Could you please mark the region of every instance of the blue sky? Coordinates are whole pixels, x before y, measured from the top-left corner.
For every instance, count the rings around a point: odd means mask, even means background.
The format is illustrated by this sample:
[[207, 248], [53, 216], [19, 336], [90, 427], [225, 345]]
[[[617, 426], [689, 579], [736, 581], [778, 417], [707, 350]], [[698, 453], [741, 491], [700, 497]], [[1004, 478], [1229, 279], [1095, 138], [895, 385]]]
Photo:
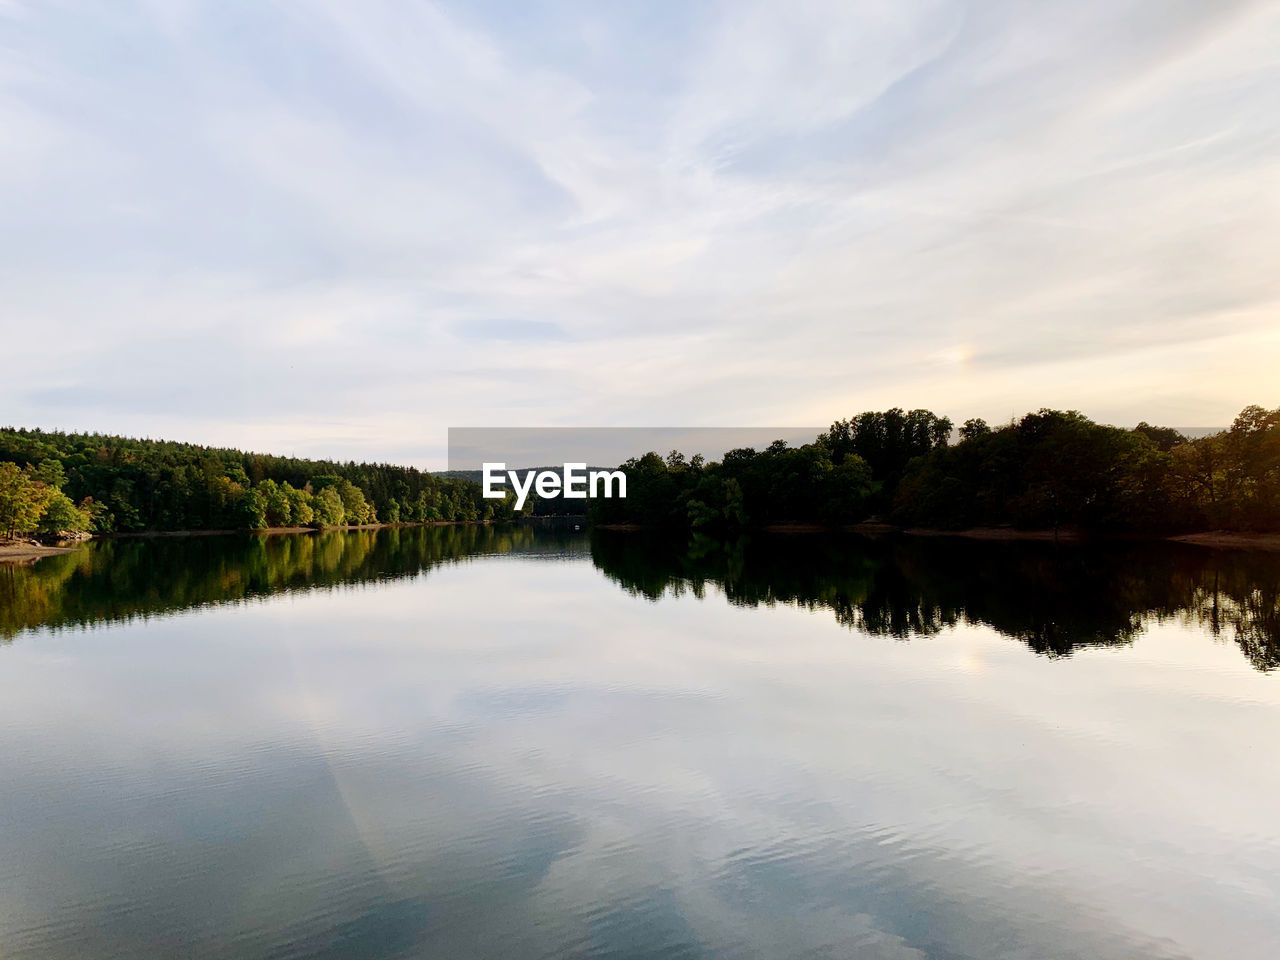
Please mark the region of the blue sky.
[[1231, 0], [752, 3], [40, 3], [0, 0], [0, 327], [9, 361], [0, 380], [0, 419], [15, 424], [159, 436], [285, 452], [442, 465], [448, 425], [752, 425], [814, 423], [897, 404], [998, 421], [1040, 406], [1074, 407], [1110, 423], [1226, 424], [1245, 403], [1280, 404], [1280, 6]]

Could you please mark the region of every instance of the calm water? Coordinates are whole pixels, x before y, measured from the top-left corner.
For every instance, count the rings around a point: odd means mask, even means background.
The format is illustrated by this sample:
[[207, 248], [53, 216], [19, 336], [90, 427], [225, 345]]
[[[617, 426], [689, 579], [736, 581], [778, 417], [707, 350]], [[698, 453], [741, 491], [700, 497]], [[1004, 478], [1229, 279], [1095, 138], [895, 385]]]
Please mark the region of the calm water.
[[672, 546], [635, 536], [463, 528], [101, 543], [27, 568], [0, 568], [0, 957], [25, 958], [757, 957], [960, 958], [1274, 958], [1280, 937], [1280, 554], [794, 537]]

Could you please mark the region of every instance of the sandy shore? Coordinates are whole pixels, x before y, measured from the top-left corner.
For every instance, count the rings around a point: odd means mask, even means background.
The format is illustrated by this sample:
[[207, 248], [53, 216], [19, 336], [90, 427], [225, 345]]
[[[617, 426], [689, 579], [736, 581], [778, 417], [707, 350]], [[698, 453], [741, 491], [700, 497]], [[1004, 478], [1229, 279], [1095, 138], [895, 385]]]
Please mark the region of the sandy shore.
[[44, 557], [66, 554], [73, 552], [74, 548], [68, 547], [49, 546], [19, 542], [7, 543], [0, 543], [0, 563], [29, 563]]

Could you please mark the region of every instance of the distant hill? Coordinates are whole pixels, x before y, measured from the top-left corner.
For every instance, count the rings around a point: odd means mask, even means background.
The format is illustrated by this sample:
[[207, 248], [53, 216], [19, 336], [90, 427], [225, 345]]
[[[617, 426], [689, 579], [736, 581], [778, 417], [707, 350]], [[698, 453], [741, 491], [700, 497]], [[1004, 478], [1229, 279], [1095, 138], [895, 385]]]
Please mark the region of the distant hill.
[[1224, 427], [1174, 427], [1178, 432], [1190, 439], [1196, 439], [1224, 432], [1230, 428]]

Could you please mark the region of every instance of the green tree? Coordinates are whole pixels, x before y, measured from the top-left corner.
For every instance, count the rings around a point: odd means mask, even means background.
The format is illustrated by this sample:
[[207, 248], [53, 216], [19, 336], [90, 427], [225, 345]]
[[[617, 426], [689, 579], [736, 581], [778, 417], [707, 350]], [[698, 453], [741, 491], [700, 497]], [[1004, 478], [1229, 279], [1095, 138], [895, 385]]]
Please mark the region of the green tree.
[[346, 522], [350, 524], [362, 524], [376, 522], [376, 516], [373, 509], [367, 501], [361, 489], [346, 479], [339, 481], [337, 489], [342, 501]]
[[34, 480], [14, 463], [0, 461], [0, 530], [5, 531], [10, 539], [18, 533], [34, 531], [43, 512], [47, 496], [45, 486]]
[[331, 485], [321, 488], [314, 496], [314, 509], [313, 524], [322, 527], [342, 525], [345, 521], [345, 515], [343, 501], [337, 489]]
[[53, 535], [65, 532], [81, 532], [89, 530], [92, 524], [92, 518], [88, 510], [76, 506], [60, 489], [50, 489], [46, 497], [43, 515], [39, 519], [37, 527], [39, 533]]
[[260, 490], [252, 489], [244, 492], [237, 505], [237, 519], [236, 526], [249, 529], [261, 529], [267, 527], [266, 508], [266, 498]]
[[57, 490], [61, 490], [66, 480], [65, 473], [60, 461], [46, 458], [40, 461], [37, 467], [32, 470], [30, 474], [33, 480], [43, 483], [48, 487]]
[[[173, 442], [109, 436], [0, 428], [0, 461], [12, 461], [20, 468], [37, 463], [32, 477], [50, 488], [60, 487], [74, 502], [90, 497], [99, 505], [93, 528], [99, 532], [144, 529], [203, 529], [245, 526], [255, 513], [247, 491], [266, 479], [302, 491], [313, 478], [329, 478], [336, 485], [341, 479], [360, 489], [366, 508], [352, 504], [363, 522], [387, 514], [393, 501], [399, 504], [400, 518], [426, 519], [432, 507], [437, 518], [444, 493], [452, 491], [454, 504], [469, 503], [460, 513], [471, 512], [478, 501], [478, 485], [470, 481], [439, 477], [408, 467], [295, 459]], [[305, 515], [296, 497], [289, 500], [290, 523], [299, 523]], [[272, 504], [278, 514], [283, 512], [281, 503]]]
[[266, 523], [267, 527], [282, 527], [290, 525], [292, 515], [290, 499], [283, 486], [270, 479], [266, 479], [259, 483], [256, 488], [259, 493], [263, 498]]
[[314, 509], [312, 503], [312, 496], [304, 490], [295, 488], [286, 481], [282, 486], [282, 490], [289, 503], [290, 525], [307, 526], [312, 524], [314, 519]]

